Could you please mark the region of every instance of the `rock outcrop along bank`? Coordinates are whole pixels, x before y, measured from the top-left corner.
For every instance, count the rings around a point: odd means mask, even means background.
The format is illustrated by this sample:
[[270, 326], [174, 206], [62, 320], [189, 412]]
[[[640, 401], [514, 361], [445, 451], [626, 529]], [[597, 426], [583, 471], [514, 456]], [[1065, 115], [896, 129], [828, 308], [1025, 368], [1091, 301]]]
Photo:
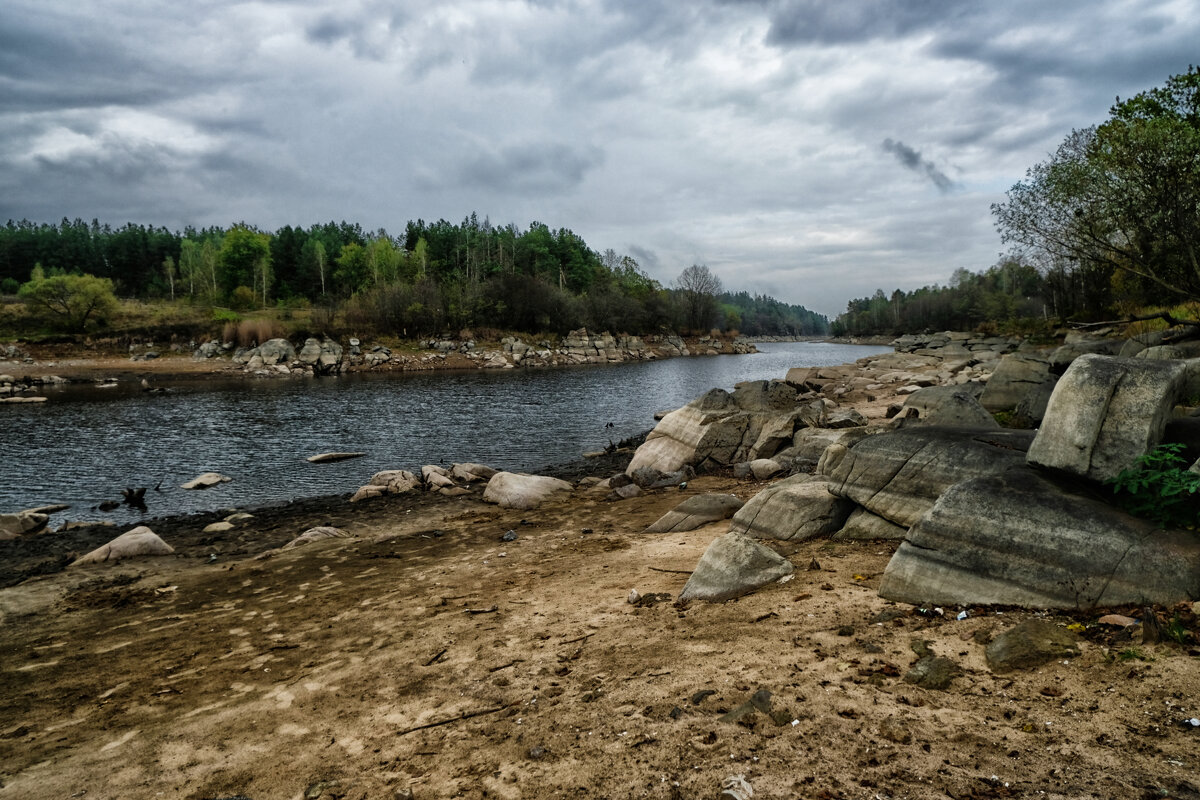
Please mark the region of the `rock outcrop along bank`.
[[418, 351], [394, 349], [382, 344], [365, 344], [357, 338], [350, 338], [344, 347], [335, 340], [308, 338], [299, 351], [287, 339], [273, 339], [257, 347], [237, 349], [231, 343], [209, 342], [200, 346], [192, 357], [198, 361], [228, 357], [239, 369], [261, 375], [303, 373], [323, 375], [357, 371], [411, 371], [441, 369], [503, 369], [613, 363], [699, 355], [744, 354], [757, 352], [755, 345], [747, 340], [706, 336], [690, 339], [671, 334], [642, 337], [591, 332], [580, 328], [553, 342], [547, 339], [531, 341], [521, 337], [504, 337], [497, 346], [489, 347], [473, 339], [445, 337], [420, 341]]
[[[1162, 442], [1173, 440], [1196, 449], [1193, 400], [1200, 373], [1200, 359], [1172, 358], [1155, 346], [1136, 349], [1134, 358], [1108, 354], [1130, 348], [1120, 341], [1075, 335], [1057, 349], [1039, 350], [1017, 340], [949, 333], [897, 340], [898, 353], [865, 359], [850, 367], [792, 369], [785, 380], [747, 382], [729, 393], [716, 389], [664, 417], [635, 454], [627, 472], [731, 469], [739, 476], [786, 476], [754, 496], [731, 517], [730, 535], [791, 542], [821, 538], [903, 537], [878, 590], [885, 599], [920, 604], [1091, 608], [1130, 604], [1172, 604], [1200, 600], [1200, 537], [1191, 531], [1170, 530], [1123, 512], [1115, 504], [1110, 482]], [[707, 566], [731, 585], [706, 589], [706, 597], [730, 598], [764, 583], [750, 578], [758, 562]], [[1037, 419], [1038, 430], [1001, 428], [989, 411], [1005, 412], [1008, 422]], [[758, 550], [746, 547], [717, 549], [728, 558]]]

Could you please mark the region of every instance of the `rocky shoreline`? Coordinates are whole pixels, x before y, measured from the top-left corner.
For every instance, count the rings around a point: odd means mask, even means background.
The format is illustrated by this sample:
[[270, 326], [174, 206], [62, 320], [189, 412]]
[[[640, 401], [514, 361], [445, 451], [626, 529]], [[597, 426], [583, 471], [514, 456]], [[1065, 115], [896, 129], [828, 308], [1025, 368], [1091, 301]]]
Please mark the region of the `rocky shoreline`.
[[[888, 597], [897, 578], [929, 588], [893, 565], [906, 547], [947, 557], [951, 589], [979, 591], [983, 572], [1012, 555], [988, 549], [990, 525], [1019, 516], [1035, 524], [1034, 559], [1053, 567], [1056, 551], [1094, 562], [1109, 546], [1084, 537], [1065, 549], [1045, 544], [1071, 525], [1038, 512], [1045, 490], [1018, 481], [1051, 462], [1058, 474], [1086, 473], [1092, 463], [1064, 461], [1031, 431], [1000, 428], [985, 405], [1040, 414], [1041, 431], [1063, 430], [1059, 402], [1030, 403], [1050, 383], [1055, 397], [1101, 381], [1083, 369], [1107, 362], [1103, 351], [1144, 348], [1150, 355], [1121, 359], [1110, 380], [1120, 430], [1154, 433], [1159, 422], [1188, 418], [1189, 365], [1160, 362], [1161, 345], [1073, 335], [1057, 349], [947, 335], [903, 344], [913, 349], [716, 390], [665, 416], [635, 453], [615, 453], [543, 471], [544, 500], [506, 478], [503, 498], [473, 469], [372, 476], [365, 499], [315, 498], [283, 506], [156, 520], [148, 523], [174, 553], [67, 568], [70, 559], [111, 538], [113, 529], [43, 533], [1, 543], [0, 672], [22, 689], [0, 699], [0, 797], [98, 796], [216, 798], [548, 798], [562, 795], [676, 797], [717, 796], [725, 785], [766, 797], [1195, 797], [1200, 659], [1195, 606], [1123, 602], [1045, 612], [1044, 604], [950, 597]], [[1113, 585], [1170, 573], [1185, 545]], [[996, 478], [1010, 501], [979, 500], [978, 483]], [[1089, 452], [1115, 453], [1112, 436], [1100, 436]], [[336, 533], [289, 548], [314, 528]], [[974, 562], [949, 557], [968, 539]], [[1107, 405], [1071, 403], [1108, 419]], [[996, 582], [1029, 587], [1011, 571]], [[1154, 387], [1136, 403], [1128, 386]], [[1054, 492], [1092, 480], [1077, 474]], [[1139, 529], [1141, 547], [1156, 533]]]
[[196, 380], [210, 375], [253, 378], [307, 377], [359, 373], [530, 368], [616, 363], [680, 357], [757, 353], [754, 343], [742, 338], [704, 336], [689, 338], [668, 334], [640, 337], [594, 333], [579, 328], [554, 343], [547, 339], [530, 342], [520, 337], [507, 337], [495, 344], [445, 337], [408, 344], [365, 343], [354, 337], [343, 340], [308, 337], [298, 347], [287, 339], [274, 339], [249, 348], [239, 348], [232, 342], [209, 341], [196, 346], [189, 356], [187, 348], [177, 344], [164, 348], [150, 342], [130, 346], [129, 359], [92, 354], [79, 348], [44, 348], [9, 346], [0, 365], [0, 402], [41, 402], [37, 391], [42, 387], [72, 383], [109, 384], [132, 379], [162, 382]]

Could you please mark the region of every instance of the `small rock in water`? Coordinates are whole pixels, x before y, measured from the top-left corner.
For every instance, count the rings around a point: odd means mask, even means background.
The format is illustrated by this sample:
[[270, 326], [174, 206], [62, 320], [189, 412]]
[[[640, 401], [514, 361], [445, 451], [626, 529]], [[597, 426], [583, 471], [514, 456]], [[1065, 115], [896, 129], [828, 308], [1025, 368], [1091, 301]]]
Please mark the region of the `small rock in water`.
[[641, 598], [640, 593], [635, 589], [631, 589], [627, 597], [627, 603], [633, 605], [638, 603]]
[[515, 541], [518, 537], [517, 533], [513, 530], [510, 529], [500, 537], [501, 541], [508, 542]]

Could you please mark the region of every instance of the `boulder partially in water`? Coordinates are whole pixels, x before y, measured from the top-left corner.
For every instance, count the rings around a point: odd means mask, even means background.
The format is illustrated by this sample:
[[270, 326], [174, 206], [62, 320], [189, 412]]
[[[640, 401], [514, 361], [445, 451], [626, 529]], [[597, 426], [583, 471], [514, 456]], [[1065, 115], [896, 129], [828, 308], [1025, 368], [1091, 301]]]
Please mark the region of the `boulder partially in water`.
[[207, 489], [222, 483], [231, 482], [231, 478], [215, 472], [206, 472], [187, 482], [182, 484], [180, 488], [191, 490]]

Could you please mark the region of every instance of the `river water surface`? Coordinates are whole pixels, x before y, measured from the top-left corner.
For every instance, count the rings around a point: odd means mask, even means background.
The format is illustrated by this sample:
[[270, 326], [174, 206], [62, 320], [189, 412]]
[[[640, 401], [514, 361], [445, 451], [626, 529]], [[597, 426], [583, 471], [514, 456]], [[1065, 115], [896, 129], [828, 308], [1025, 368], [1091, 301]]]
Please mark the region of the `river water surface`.
[[[133, 383], [109, 389], [71, 386], [47, 391], [49, 403], [0, 405], [0, 451], [6, 455], [0, 487], [0, 513], [52, 503], [72, 504], [58, 519], [110, 519], [122, 524], [139, 519], [139, 513], [124, 507], [107, 515], [92, 508], [105, 499], [117, 499], [123, 487], [147, 487], [148, 516], [280, 502], [295, 497], [351, 492], [380, 470], [474, 461], [505, 469], [526, 470], [577, 459], [583, 453], [652, 428], [655, 411], [677, 408], [714, 387], [730, 388], [744, 380], [782, 378], [790, 367], [843, 364], [890, 348], [814, 343], [768, 343], [759, 354], [679, 358], [612, 365], [546, 369], [358, 375], [327, 379], [209, 380], [180, 383], [164, 394], [145, 394]], [[205, 491], [182, 491], [178, 485], [205, 471], [221, 472], [234, 480]], [[362, 451], [366, 457], [332, 464], [309, 464], [305, 457], [326, 451]]]

